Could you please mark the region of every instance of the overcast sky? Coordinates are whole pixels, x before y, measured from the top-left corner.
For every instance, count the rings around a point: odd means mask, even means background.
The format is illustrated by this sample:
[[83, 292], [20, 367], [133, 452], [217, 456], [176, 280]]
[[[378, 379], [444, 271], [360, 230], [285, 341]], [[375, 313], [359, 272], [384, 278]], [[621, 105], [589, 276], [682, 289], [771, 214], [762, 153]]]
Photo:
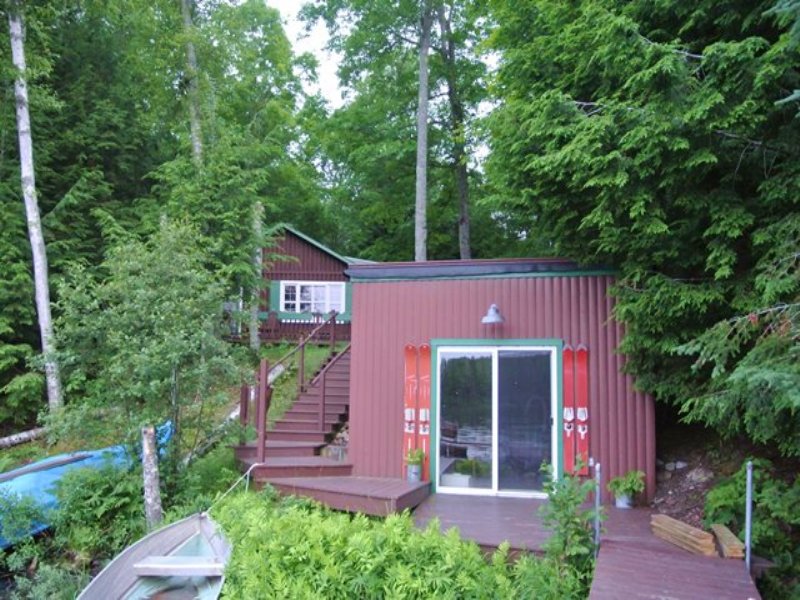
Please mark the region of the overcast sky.
[[[338, 87], [338, 79], [336, 75], [337, 63], [336, 57], [324, 49], [328, 36], [324, 25], [318, 22], [309, 33], [305, 33], [303, 24], [296, 18], [299, 10], [303, 3], [299, 0], [265, 0], [266, 4], [280, 11], [287, 36], [294, 46], [295, 55], [306, 52], [310, 52], [314, 54], [319, 62], [318, 74], [319, 84], [319, 89], [330, 104], [331, 108], [336, 108], [342, 105], [342, 99]], [[311, 88], [312, 92], [317, 90]]]

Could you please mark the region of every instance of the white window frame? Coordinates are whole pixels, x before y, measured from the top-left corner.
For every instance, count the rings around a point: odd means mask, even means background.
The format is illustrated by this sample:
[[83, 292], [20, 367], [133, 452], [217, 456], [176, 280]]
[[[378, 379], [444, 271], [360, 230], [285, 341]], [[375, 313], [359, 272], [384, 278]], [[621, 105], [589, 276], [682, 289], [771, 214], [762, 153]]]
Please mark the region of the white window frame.
[[[281, 280], [280, 285], [280, 300], [279, 307], [281, 312], [297, 314], [311, 314], [314, 312], [321, 312], [324, 314], [329, 314], [331, 310], [331, 289], [337, 288], [340, 290], [341, 304], [341, 308], [336, 311], [340, 314], [346, 312], [347, 308], [346, 303], [346, 282], [335, 281]], [[324, 306], [324, 311], [300, 311], [300, 290], [301, 286], [312, 286], [323, 287], [325, 291]], [[286, 309], [286, 286], [296, 286], [295, 310]], [[312, 291], [312, 306], [314, 301]]]
[[549, 345], [523, 344], [516, 345], [462, 345], [451, 344], [439, 346], [436, 353], [437, 384], [435, 409], [436, 419], [435, 443], [430, 444], [439, 453], [442, 421], [441, 408], [441, 365], [444, 355], [452, 353], [478, 353], [490, 355], [492, 362], [492, 451], [493, 471], [491, 488], [465, 488], [445, 486], [441, 485], [441, 473], [435, 473], [435, 492], [444, 494], [525, 498], [547, 498], [546, 492], [540, 491], [505, 490], [499, 489], [498, 453], [499, 435], [499, 389], [498, 378], [499, 352], [507, 350], [536, 351], [549, 352], [550, 359], [551, 388], [550, 392], [551, 416], [551, 440], [550, 465], [557, 465], [559, 443], [555, 435], [560, 435], [556, 417], [558, 402], [558, 385], [557, 381], [558, 367], [557, 347]]

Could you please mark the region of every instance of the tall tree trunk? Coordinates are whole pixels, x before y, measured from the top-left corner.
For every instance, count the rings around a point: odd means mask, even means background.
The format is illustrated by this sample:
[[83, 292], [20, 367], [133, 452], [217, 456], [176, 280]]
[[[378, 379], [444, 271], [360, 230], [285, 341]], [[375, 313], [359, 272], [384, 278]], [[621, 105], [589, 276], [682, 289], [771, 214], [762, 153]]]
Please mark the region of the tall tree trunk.
[[416, 175], [415, 230], [415, 261], [427, 261], [427, 221], [426, 217], [427, 207], [427, 156], [428, 152], [427, 133], [429, 87], [428, 82], [428, 54], [430, 46], [430, 35], [433, 17], [430, 0], [423, 0], [421, 16], [421, 31], [419, 49], [419, 82], [417, 120], [417, 152]]
[[160, 482], [157, 451], [154, 426], [142, 427], [142, 454], [144, 497], [145, 516], [147, 529], [151, 530], [158, 526], [162, 520], [163, 516], [160, 489]]
[[12, 60], [17, 72], [14, 86], [16, 105], [16, 113], [20, 155], [21, 183], [26, 212], [29, 237], [32, 250], [36, 303], [42, 348], [45, 360], [45, 370], [49, 410], [53, 411], [62, 405], [62, 393], [59, 369], [54, 356], [55, 349], [50, 301], [47, 258], [36, 192], [32, 141], [27, 86], [25, 78], [26, 72], [21, 5], [16, 0], [8, 3], [8, 14], [12, 55]]
[[262, 274], [262, 229], [263, 207], [260, 202], [256, 202], [254, 206], [253, 225], [253, 233], [256, 247], [253, 256], [254, 276], [253, 285], [250, 302], [250, 324], [249, 328], [250, 336], [250, 348], [257, 352], [260, 350], [259, 319], [260, 297]]
[[449, 19], [445, 13], [445, 8], [443, 4], [439, 4], [437, 8], [438, 17], [441, 33], [441, 53], [444, 59], [449, 102], [451, 110], [451, 134], [453, 138], [453, 165], [459, 202], [459, 250], [461, 259], [471, 259], [470, 238], [469, 197], [469, 187], [465, 135], [465, 112], [458, 91], [458, 85], [456, 77], [456, 59], [455, 44]]
[[181, 0], [181, 8], [184, 30], [186, 37], [186, 55], [190, 122], [190, 130], [193, 160], [197, 166], [202, 165], [203, 155], [202, 134], [201, 127], [199, 103], [198, 69], [196, 53], [192, 38], [194, 29], [192, 15], [191, 0]]

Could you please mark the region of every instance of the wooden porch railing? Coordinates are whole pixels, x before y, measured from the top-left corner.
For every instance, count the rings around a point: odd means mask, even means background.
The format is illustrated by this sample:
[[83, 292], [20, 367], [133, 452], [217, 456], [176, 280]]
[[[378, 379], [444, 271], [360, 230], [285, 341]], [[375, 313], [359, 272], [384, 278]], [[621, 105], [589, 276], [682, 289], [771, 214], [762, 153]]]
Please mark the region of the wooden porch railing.
[[[240, 422], [243, 428], [250, 424], [251, 415], [250, 404], [255, 398], [254, 426], [257, 434], [256, 445], [256, 459], [259, 463], [264, 462], [266, 445], [267, 418], [273, 390], [269, 382], [270, 365], [266, 359], [261, 359], [257, 373], [255, 386], [242, 385], [240, 391]], [[297, 382], [297, 396], [306, 391], [305, 372], [305, 346], [315, 341], [321, 332], [326, 332], [330, 356], [335, 355], [336, 333], [336, 312], [332, 310], [328, 318], [299, 340], [298, 344], [272, 365], [273, 369], [279, 366], [287, 368], [289, 359], [297, 354], [298, 375]], [[322, 389], [318, 426], [321, 433], [325, 433], [326, 373], [350, 347], [349, 343], [346, 348], [320, 371], [310, 383], [315, 383], [321, 379]]]

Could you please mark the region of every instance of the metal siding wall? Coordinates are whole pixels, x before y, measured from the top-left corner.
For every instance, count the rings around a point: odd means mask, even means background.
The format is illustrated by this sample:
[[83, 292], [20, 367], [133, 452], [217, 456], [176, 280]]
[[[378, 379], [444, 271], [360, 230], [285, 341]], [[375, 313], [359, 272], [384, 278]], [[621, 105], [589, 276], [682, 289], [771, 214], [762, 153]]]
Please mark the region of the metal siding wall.
[[[408, 343], [419, 345], [435, 338], [501, 339], [508, 338], [560, 338], [574, 347], [584, 343], [589, 351], [590, 423], [590, 453], [604, 468], [604, 482], [631, 469], [646, 471], [649, 496], [655, 491], [655, 448], [653, 400], [649, 397], [634, 391], [630, 377], [620, 373], [624, 358], [616, 352], [623, 328], [610, 318], [614, 301], [606, 295], [613, 278], [605, 276], [576, 277], [502, 278], [355, 283], [353, 291], [353, 344], [351, 370], [350, 437], [349, 455], [357, 475], [400, 477], [402, 473], [402, 440], [403, 346]], [[507, 322], [493, 331], [479, 322], [491, 303], [497, 303]]]

